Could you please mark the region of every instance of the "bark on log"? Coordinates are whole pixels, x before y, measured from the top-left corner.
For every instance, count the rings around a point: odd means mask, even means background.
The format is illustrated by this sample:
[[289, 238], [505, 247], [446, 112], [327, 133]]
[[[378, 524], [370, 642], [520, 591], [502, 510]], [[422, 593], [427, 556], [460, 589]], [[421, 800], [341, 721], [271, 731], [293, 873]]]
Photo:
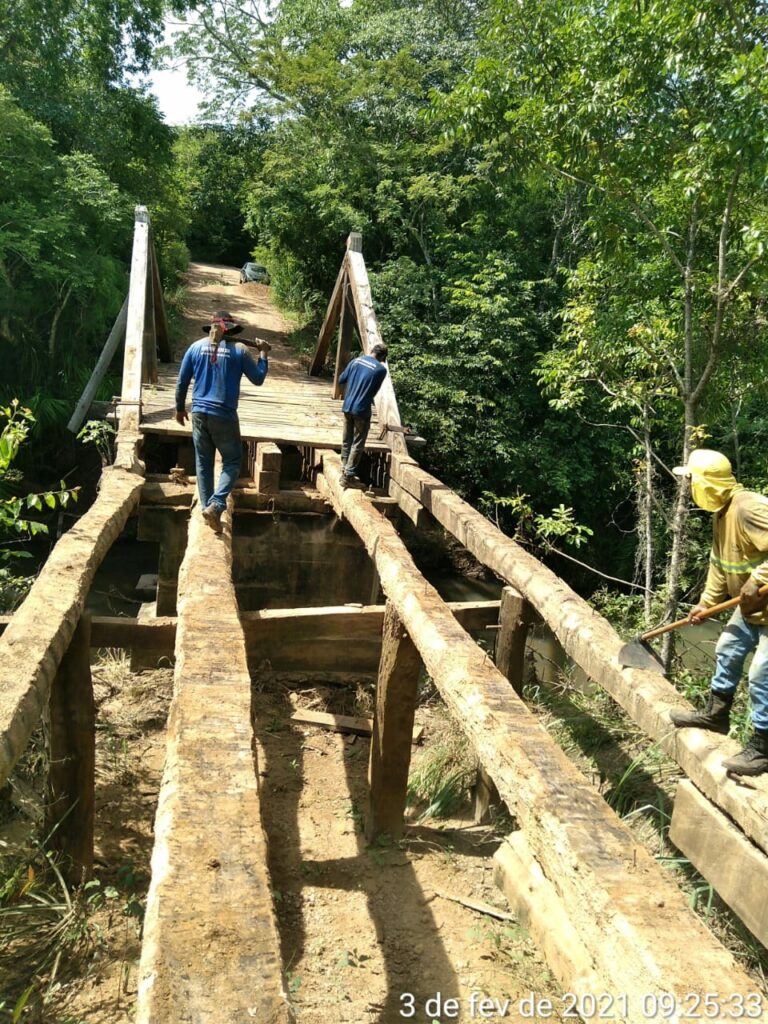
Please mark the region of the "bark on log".
[[493, 778], [503, 799], [519, 820], [532, 851], [569, 910], [580, 939], [615, 993], [626, 992], [631, 1009], [627, 1021], [643, 1021], [642, 1000], [648, 994], [675, 993], [681, 1000], [688, 991], [709, 992], [716, 977], [721, 991], [749, 993], [755, 986], [726, 949], [715, 940], [690, 909], [682, 892], [613, 812], [538, 723], [478, 646], [462, 631], [436, 591], [424, 580], [391, 524], [374, 509], [361, 492], [341, 489], [339, 457], [324, 455], [324, 472], [318, 483], [327, 490], [337, 509], [355, 528], [375, 562], [384, 589], [421, 655], [427, 670], [474, 746], [480, 761]]
[[687, 702], [663, 676], [654, 672], [622, 668], [617, 657], [623, 643], [613, 628], [555, 574], [504, 534], [439, 480], [422, 470], [414, 460], [393, 456], [391, 472], [397, 483], [421, 504], [479, 560], [521, 592], [551, 628], [568, 655], [593, 680], [603, 687], [660, 748], [676, 761], [697, 787], [739, 824], [743, 831], [760, 847], [768, 851], [768, 777], [754, 778], [748, 791], [726, 777], [721, 760], [737, 752], [739, 744], [725, 737], [695, 729], [676, 730], [671, 724], [668, 712], [674, 706], [687, 706]]
[[92, 507], [57, 543], [26, 598], [0, 640], [0, 785], [6, 780], [30, 738], [48, 701], [51, 684], [83, 611], [85, 600], [96, 570], [138, 503], [143, 482], [142, 477], [111, 466], [103, 471], [100, 491]]

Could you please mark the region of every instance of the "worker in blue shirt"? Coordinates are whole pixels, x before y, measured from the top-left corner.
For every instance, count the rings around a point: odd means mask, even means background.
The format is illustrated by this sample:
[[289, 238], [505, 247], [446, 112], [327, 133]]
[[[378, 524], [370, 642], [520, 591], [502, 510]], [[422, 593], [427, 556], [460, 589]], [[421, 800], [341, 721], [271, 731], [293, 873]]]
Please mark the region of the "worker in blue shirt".
[[378, 343], [373, 346], [369, 355], [361, 355], [349, 363], [339, 378], [339, 383], [344, 393], [343, 411], [345, 422], [341, 452], [342, 472], [342, 485], [346, 487], [361, 482], [355, 471], [363, 452], [370, 427], [373, 401], [387, 375], [386, 363], [388, 351], [386, 344]]
[[[244, 373], [254, 385], [261, 386], [268, 372], [268, 352], [271, 346], [266, 342], [260, 342], [260, 356], [257, 362], [242, 344], [229, 340], [243, 330], [226, 311], [216, 311], [210, 323], [202, 326], [209, 335], [190, 345], [182, 359], [176, 387], [176, 421], [183, 426], [188, 417], [184, 407], [190, 381], [194, 378], [192, 398], [192, 432], [195, 455], [198, 492], [203, 517], [215, 532], [222, 533], [221, 516], [226, 506], [227, 498], [239, 475], [242, 453], [242, 445], [237, 411], [241, 378]], [[222, 456], [222, 471], [214, 491], [214, 463], [217, 450]]]

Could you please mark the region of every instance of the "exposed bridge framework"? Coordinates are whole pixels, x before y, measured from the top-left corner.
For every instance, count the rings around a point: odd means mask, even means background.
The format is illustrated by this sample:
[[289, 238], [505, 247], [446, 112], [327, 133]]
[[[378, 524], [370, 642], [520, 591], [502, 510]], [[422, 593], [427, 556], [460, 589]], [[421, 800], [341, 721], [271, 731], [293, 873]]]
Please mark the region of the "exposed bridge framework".
[[[96, 502], [58, 542], [20, 609], [0, 624], [0, 782], [7, 780], [47, 707], [51, 710], [51, 813], [67, 816], [56, 837], [71, 877], [87, 877], [93, 866], [94, 719], [90, 647], [113, 646], [175, 658], [174, 694], [167, 729], [167, 757], [158, 805], [136, 1018], [140, 1023], [290, 1021], [270, 884], [251, 721], [250, 668], [267, 659], [275, 670], [342, 674], [345, 668], [378, 678], [370, 755], [368, 835], [402, 834], [418, 675], [425, 668], [477, 753], [484, 775], [513, 813], [518, 826], [497, 855], [499, 880], [516, 912], [524, 918], [564, 989], [626, 997], [612, 1019], [640, 1022], [649, 996], [673, 993], [682, 1009], [687, 993], [752, 993], [756, 986], [690, 908], [681, 890], [539, 724], [520, 696], [526, 633], [534, 617], [546, 621], [573, 662], [612, 697], [688, 777], [679, 787], [671, 835], [762, 943], [768, 942], [768, 912], [765, 907], [768, 787], [762, 779], [745, 789], [726, 778], [720, 764], [734, 742], [695, 730], [674, 731], [667, 711], [682, 698], [660, 674], [619, 667], [620, 639], [610, 625], [557, 577], [410, 457], [390, 377], [378, 397], [369, 453], [378, 494], [340, 487], [338, 381], [357, 334], [363, 352], [380, 340], [359, 235], [350, 238], [307, 376], [277, 367], [260, 413], [242, 417], [250, 474], [233, 492], [221, 538], [204, 526], [188, 480], [146, 473], [141, 449], [148, 436], [188, 444], [188, 429], [174, 425], [170, 389], [174, 374], [148, 214], [137, 209], [129, 296], [105, 348], [104, 367], [124, 334], [125, 348], [115, 463], [104, 469]], [[370, 555], [371, 600], [368, 606], [239, 611], [233, 574], [233, 517], [263, 510], [344, 519]], [[132, 515], [139, 515], [139, 535], [160, 543], [159, 595], [152, 615], [134, 619], [89, 617], [83, 609], [98, 566]], [[397, 527], [400, 516], [423, 528], [440, 526], [506, 583], [501, 602], [446, 603], [419, 571]], [[489, 624], [498, 627], [495, 664], [471, 636]], [[289, 447], [301, 472], [284, 487]], [[339, 657], [340, 642], [355, 640], [355, 662]], [[709, 1019], [731, 1019], [730, 1009], [718, 1006]], [[330, 358], [334, 380], [321, 376]]]

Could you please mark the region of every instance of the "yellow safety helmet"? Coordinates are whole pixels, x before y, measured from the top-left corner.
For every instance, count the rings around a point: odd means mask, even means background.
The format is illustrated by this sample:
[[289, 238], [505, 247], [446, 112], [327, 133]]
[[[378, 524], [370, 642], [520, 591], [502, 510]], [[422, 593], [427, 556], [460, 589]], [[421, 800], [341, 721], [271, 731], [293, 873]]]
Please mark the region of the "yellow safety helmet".
[[691, 453], [685, 466], [677, 466], [672, 470], [675, 475], [687, 477], [691, 480], [691, 490], [693, 501], [705, 511], [714, 512], [719, 511], [728, 501], [739, 484], [733, 474], [731, 463], [727, 457], [717, 451], [706, 449], [697, 449]]

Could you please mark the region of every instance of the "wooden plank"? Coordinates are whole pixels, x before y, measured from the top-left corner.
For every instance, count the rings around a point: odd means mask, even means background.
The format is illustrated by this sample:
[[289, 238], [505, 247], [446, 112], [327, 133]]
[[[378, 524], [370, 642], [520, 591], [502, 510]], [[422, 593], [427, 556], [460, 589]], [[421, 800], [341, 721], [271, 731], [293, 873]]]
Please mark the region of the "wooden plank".
[[370, 839], [387, 834], [396, 841], [403, 835], [407, 788], [418, 683], [422, 661], [391, 603], [387, 601], [382, 632], [382, 650], [377, 682], [375, 712], [369, 762], [369, 811], [366, 823], [366, 834]]
[[625, 993], [631, 1007], [628, 1022], [646, 1021], [642, 1011], [644, 997], [670, 991], [681, 1001], [687, 993], [711, 991], [713, 978], [722, 992], [749, 993], [755, 986], [729, 953], [711, 934], [691, 910], [682, 892], [576, 768], [518, 697], [495, 666], [461, 628], [434, 588], [424, 579], [392, 525], [374, 509], [361, 491], [341, 488], [339, 457], [326, 453], [318, 483], [357, 532], [376, 565], [383, 588], [420, 653], [426, 669], [525, 833], [532, 851], [570, 911], [574, 928], [612, 993]]
[[674, 729], [668, 716], [670, 708], [690, 705], [662, 675], [651, 671], [622, 668], [618, 656], [623, 642], [611, 626], [554, 573], [504, 534], [439, 480], [424, 471], [415, 461], [393, 455], [391, 473], [401, 487], [414, 497], [481, 562], [516, 588], [545, 620], [569, 656], [593, 680], [602, 686], [658, 746], [677, 763], [702, 792], [727, 813], [758, 846], [768, 851], [768, 776], [751, 779], [749, 790], [728, 778], [722, 768], [723, 759], [736, 753], [740, 745], [726, 737], [694, 729]]
[[156, 384], [158, 379], [158, 361], [152, 274], [151, 269], [151, 251], [152, 245], [150, 228], [150, 234], [146, 284], [145, 319], [143, 338], [142, 383]]
[[403, 512], [414, 524], [419, 529], [428, 529], [430, 526], [430, 516], [422, 504], [401, 488], [393, 478], [389, 479], [389, 494], [397, 500], [399, 506]]
[[256, 474], [265, 471], [270, 471], [280, 473], [282, 465], [282, 452], [278, 445], [270, 442], [258, 443], [256, 449]]
[[[364, 353], [369, 354], [374, 345], [383, 341], [374, 310], [368, 277], [362, 253], [350, 251], [347, 255], [347, 263], [353, 301], [356, 313], [357, 325]], [[401, 421], [399, 411], [389, 371], [375, 399], [375, 406], [381, 428], [388, 425], [401, 426]], [[403, 433], [387, 433], [384, 439], [393, 452], [407, 453], [407, 448]]]
[[148, 895], [138, 982], [136, 1024], [179, 1024], [200, 1021], [234, 1024], [252, 1020], [266, 1024], [288, 1024], [292, 1017], [282, 981], [282, 965], [267, 864], [267, 846], [261, 820], [257, 766], [254, 762], [250, 680], [231, 571], [231, 513], [225, 513], [225, 532], [219, 537], [208, 528], [197, 507], [191, 516], [189, 544], [180, 575], [174, 692], [168, 723], [168, 751], [157, 808], [151, 882]]
[[[318, 513], [323, 514], [331, 511], [327, 501], [313, 488], [307, 486], [289, 489], [281, 489], [275, 494], [265, 495], [254, 488], [250, 483], [247, 487], [237, 483], [233, 491], [236, 510], [247, 509], [258, 511], [276, 511]], [[168, 479], [164, 481], [150, 481], [145, 484], [141, 498], [142, 506], [156, 505], [165, 506], [189, 506], [195, 493], [195, 478], [191, 476], [189, 484], [178, 484]]]
[[525, 651], [528, 632], [534, 613], [527, 601], [513, 587], [507, 586], [503, 588], [499, 618], [500, 628], [497, 636], [494, 660], [501, 673], [509, 680], [517, 694], [522, 697], [525, 662]]
[[319, 333], [317, 345], [310, 364], [308, 372], [312, 377], [318, 375], [324, 367], [332, 336], [338, 322], [342, 306], [343, 287], [347, 275], [346, 256], [340, 268], [327, 308], [324, 320]]
[[669, 838], [713, 887], [724, 901], [763, 945], [768, 945], [768, 903], [755, 895], [768, 891], [768, 859], [763, 851], [750, 842], [741, 831], [688, 780], [678, 782], [669, 834]]
[[48, 799], [46, 809], [46, 834], [50, 835], [52, 847], [60, 856], [59, 866], [66, 880], [75, 887], [90, 879], [93, 873], [95, 785], [95, 740], [96, 716], [90, 662], [90, 620], [84, 613], [77, 626], [60, 665], [50, 693], [48, 730], [49, 752]]
[[78, 433], [103, 379], [119, 347], [125, 336], [128, 306], [128, 295], [124, 301], [86, 386], [67, 425], [67, 429], [74, 434]]
[[5, 781], [29, 740], [49, 699], [50, 687], [79, 620], [96, 570], [138, 503], [142, 485], [141, 477], [119, 468], [109, 467], [102, 472], [101, 486], [94, 504], [56, 544], [23, 603], [0, 639], [0, 785]]
[[[305, 710], [298, 710], [290, 718], [298, 724], [313, 725], [336, 732], [370, 737], [373, 731], [373, 719], [366, 717], [341, 715]], [[415, 726], [410, 730], [411, 743], [415, 744], [421, 741], [424, 731], [423, 726]]]

